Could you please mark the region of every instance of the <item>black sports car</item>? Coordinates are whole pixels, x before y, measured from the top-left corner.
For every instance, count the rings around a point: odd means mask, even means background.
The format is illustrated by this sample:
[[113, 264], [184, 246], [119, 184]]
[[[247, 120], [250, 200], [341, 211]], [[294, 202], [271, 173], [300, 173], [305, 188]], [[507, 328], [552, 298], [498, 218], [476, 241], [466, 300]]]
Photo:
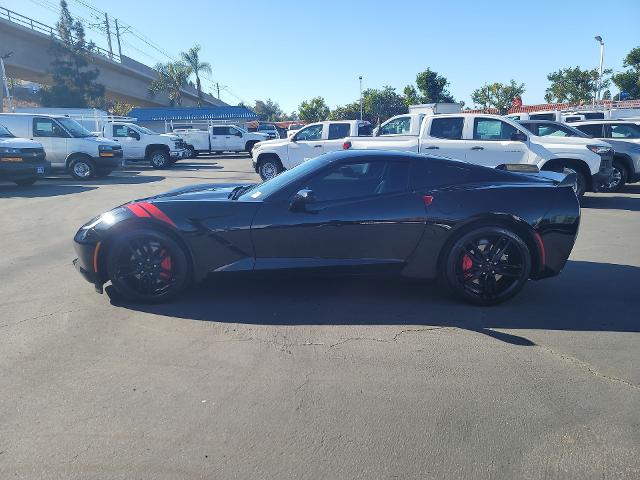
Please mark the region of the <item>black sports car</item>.
[[195, 185], [125, 204], [88, 222], [75, 235], [76, 267], [101, 293], [103, 284], [110, 281], [117, 292], [132, 301], [154, 302], [168, 299], [213, 272], [251, 271], [285, 269], [319, 269], [342, 273], [393, 272], [409, 277], [438, 278], [465, 299], [478, 304], [494, 304], [508, 299], [521, 290], [529, 278], [538, 279], [558, 274], [567, 261], [579, 229], [580, 207], [569, 178], [554, 172], [526, 173], [487, 168], [458, 161], [395, 152], [343, 151], [315, 158], [260, 185]]

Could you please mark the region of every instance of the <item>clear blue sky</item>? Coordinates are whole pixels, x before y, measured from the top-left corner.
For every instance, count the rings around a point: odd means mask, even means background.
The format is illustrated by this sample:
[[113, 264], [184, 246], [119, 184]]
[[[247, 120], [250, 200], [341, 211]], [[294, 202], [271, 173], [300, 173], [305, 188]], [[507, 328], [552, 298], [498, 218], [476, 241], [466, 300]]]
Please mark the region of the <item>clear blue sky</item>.
[[[325, 0], [311, 3], [287, 0], [269, 2], [249, 0], [234, 1], [204, 0], [174, 1], [128, 0], [92, 1], [68, 0], [72, 13], [93, 21], [97, 14], [82, 3], [105, 10], [174, 56], [197, 42], [203, 46], [202, 56], [213, 65], [213, 79], [229, 87], [221, 92], [221, 98], [231, 104], [237, 103], [239, 98], [251, 103], [256, 99], [273, 98], [287, 112], [294, 111], [302, 100], [321, 94], [331, 107], [357, 100], [359, 95], [358, 76], [362, 74], [364, 88], [391, 85], [401, 92], [405, 85], [414, 82], [416, 73], [428, 67], [447, 77], [454, 97], [471, 105], [470, 93], [485, 82], [508, 82], [511, 78], [526, 84], [524, 104], [541, 103], [547, 83], [546, 74], [566, 66], [597, 67], [599, 59], [599, 47], [593, 37], [600, 34], [605, 42], [605, 67], [621, 71], [623, 58], [630, 49], [640, 45], [640, 0], [617, 0], [610, 2], [586, 0], [539, 0], [535, 2], [458, 0], [449, 2], [414, 0], [380, 2]], [[57, 0], [0, 0], [0, 5], [51, 24], [56, 20]], [[129, 32], [124, 37], [123, 53], [151, 65], [166, 58]], [[99, 33], [89, 30], [89, 36], [102, 46], [107, 43]]]

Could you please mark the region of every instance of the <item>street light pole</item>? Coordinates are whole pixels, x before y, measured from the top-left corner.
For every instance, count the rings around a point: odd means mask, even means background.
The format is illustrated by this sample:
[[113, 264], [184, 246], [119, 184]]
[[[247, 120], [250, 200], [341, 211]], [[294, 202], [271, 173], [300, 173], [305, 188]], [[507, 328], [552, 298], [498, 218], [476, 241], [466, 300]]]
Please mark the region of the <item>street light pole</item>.
[[595, 40], [600, 43], [600, 56], [599, 69], [598, 90], [596, 98], [598, 100], [602, 99], [601, 98], [601, 91], [602, 83], [603, 67], [604, 45], [604, 43], [601, 36], [594, 36]]
[[14, 108], [10, 90], [9, 91], [8, 79], [6, 73], [5, 67], [4, 60], [12, 56], [13, 55], [13, 51], [0, 56], [0, 112], [4, 111], [3, 110], [3, 99], [5, 91], [8, 100], [10, 111], [13, 112]]
[[363, 118], [363, 107], [362, 88], [362, 75], [359, 76], [360, 92], [360, 120], [364, 119]]

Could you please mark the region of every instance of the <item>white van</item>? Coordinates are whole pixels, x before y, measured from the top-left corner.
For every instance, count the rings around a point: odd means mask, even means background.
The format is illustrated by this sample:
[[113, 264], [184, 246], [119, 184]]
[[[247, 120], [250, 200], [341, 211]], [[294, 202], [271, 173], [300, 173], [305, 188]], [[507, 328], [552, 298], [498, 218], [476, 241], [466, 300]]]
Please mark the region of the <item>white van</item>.
[[36, 141], [44, 147], [46, 158], [52, 170], [62, 170], [68, 172], [76, 179], [85, 180], [95, 177], [107, 176], [120, 165], [123, 155], [121, 146], [112, 140], [95, 136], [76, 121], [66, 116], [14, 113], [0, 113], [0, 122], [16, 136]]

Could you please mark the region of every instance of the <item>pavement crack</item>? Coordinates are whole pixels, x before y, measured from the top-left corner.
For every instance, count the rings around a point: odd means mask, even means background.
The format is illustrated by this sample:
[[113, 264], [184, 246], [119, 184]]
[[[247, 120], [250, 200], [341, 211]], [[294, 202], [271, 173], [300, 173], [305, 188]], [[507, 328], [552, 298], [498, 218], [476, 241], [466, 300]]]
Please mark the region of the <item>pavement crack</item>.
[[593, 376], [612, 382], [622, 384], [635, 390], [640, 390], [640, 385], [635, 384], [622, 378], [604, 374], [595, 369], [592, 365], [575, 357], [557, 352], [550, 348], [542, 345], [537, 345], [538, 347], [556, 357], [581, 369], [586, 371]]

